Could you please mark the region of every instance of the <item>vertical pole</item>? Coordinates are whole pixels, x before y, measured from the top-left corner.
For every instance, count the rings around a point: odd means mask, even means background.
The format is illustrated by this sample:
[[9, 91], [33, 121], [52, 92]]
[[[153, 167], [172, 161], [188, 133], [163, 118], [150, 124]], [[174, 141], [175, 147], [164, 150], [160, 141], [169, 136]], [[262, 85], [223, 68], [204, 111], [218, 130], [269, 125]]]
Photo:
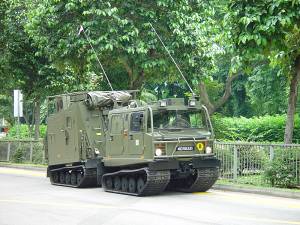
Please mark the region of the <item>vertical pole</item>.
[[46, 163], [45, 162], [45, 151], [42, 151], [42, 164]]
[[272, 145], [269, 147], [269, 157], [270, 161], [273, 161], [274, 157], [274, 149]]
[[233, 178], [236, 183], [237, 180], [238, 164], [238, 161], [237, 148], [235, 144], [234, 146], [234, 154], [233, 161], [234, 159], [233, 164]]
[[18, 91], [17, 100], [18, 104], [17, 105], [17, 115], [18, 113], [17, 118], [17, 136], [20, 141], [20, 91]]
[[30, 141], [30, 162], [32, 162], [33, 152], [33, 143], [34, 142]]
[[9, 163], [10, 159], [10, 154], [11, 148], [11, 144], [12, 143], [8, 142], [7, 153], [7, 160]]

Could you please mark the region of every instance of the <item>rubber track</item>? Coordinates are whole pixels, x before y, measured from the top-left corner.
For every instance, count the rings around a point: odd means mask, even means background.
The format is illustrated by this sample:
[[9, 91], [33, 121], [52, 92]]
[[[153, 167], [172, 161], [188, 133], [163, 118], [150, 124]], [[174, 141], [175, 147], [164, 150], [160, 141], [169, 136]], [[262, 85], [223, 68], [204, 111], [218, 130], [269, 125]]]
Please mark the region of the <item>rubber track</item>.
[[[74, 167], [64, 167], [57, 169], [50, 170], [50, 178], [51, 184], [55, 185], [71, 187], [76, 188], [95, 187], [97, 186], [97, 172], [95, 168], [89, 169], [88, 169], [83, 166], [78, 166]], [[52, 179], [53, 172], [57, 172], [71, 170], [73, 169], [82, 169], [84, 175], [80, 183], [81, 184], [73, 185], [69, 184], [65, 184], [53, 182], [53, 177]]]
[[197, 176], [194, 182], [191, 186], [186, 188], [180, 187], [172, 187], [172, 189], [176, 191], [187, 192], [204, 192], [210, 189], [217, 180], [219, 176], [219, 169], [217, 168], [200, 168], [198, 169], [197, 170]]
[[[167, 170], [163, 171], [151, 171], [147, 168], [140, 168], [142, 169], [130, 170], [122, 170], [112, 173], [107, 173], [103, 175], [102, 182], [104, 189], [106, 192], [110, 192], [129, 195], [138, 196], [144, 196], [157, 195], [164, 191], [168, 184], [170, 180], [170, 171]], [[124, 192], [120, 190], [108, 189], [106, 185], [105, 179], [110, 176], [113, 178], [113, 177], [117, 175], [120, 176], [136, 176], [139, 174], [144, 174], [142, 173], [146, 174], [147, 179], [145, 183], [145, 185], [143, 189], [140, 193], [136, 193]]]

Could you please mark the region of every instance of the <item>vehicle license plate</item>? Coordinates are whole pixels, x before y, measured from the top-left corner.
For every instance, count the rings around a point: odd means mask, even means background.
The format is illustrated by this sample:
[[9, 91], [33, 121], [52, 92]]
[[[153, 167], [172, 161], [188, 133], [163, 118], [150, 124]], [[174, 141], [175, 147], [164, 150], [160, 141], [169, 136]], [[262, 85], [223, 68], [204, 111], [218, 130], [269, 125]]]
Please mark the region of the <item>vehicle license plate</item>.
[[179, 146], [175, 149], [178, 151], [193, 151], [194, 150], [194, 146]]

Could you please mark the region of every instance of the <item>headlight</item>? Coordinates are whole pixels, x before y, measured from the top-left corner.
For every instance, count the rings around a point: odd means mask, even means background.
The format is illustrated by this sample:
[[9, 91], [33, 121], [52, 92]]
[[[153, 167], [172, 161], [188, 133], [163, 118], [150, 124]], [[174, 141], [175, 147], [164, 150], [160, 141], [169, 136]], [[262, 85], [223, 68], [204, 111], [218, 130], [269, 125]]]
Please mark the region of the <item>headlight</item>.
[[167, 105], [167, 104], [166, 100], [162, 100], [161, 102], [160, 100], [160, 107], [166, 107]]
[[207, 146], [205, 150], [206, 154], [211, 154], [212, 152], [212, 148], [209, 146]]
[[159, 148], [158, 147], [155, 151], [155, 155], [157, 156], [161, 156], [162, 154], [162, 150]]
[[196, 100], [195, 99], [191, 99], [190, 101], [189, 99], [189, 106], [191, 107], [195, 107], [196, 105]]
[[100, 154], [100, 152], [96, 147], [95, 150], [95, 154], [98, 154], [96, 155]]

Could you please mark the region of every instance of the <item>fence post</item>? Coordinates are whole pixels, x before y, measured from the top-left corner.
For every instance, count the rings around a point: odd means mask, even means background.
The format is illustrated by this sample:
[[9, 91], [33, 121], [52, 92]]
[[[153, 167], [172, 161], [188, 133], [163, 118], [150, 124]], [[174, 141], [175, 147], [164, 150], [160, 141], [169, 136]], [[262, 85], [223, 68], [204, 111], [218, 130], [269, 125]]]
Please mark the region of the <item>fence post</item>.
[[42, 164], [46, 163], [45, 162], [45, 151], [43, 149], [42, 154]]
[[10, 159], [10, 154], [11, 148], [11, 144], [12, 143], [8, 142], [7, 153], [7, 160], [9, 163]]
[[33, 143], [30, 139], [30, 162], [32, 162], [33, 152]]
[[238, 167], [238, 159], [237, 148], [234, 144], [234, 151], [233, 166], [233, 178], [235, 182], [237, 181]]
[[274, 150], [273, 146], [270, 146], [269, 149], [269, 157], [270, 161], [273, 161], [274, 157]]

